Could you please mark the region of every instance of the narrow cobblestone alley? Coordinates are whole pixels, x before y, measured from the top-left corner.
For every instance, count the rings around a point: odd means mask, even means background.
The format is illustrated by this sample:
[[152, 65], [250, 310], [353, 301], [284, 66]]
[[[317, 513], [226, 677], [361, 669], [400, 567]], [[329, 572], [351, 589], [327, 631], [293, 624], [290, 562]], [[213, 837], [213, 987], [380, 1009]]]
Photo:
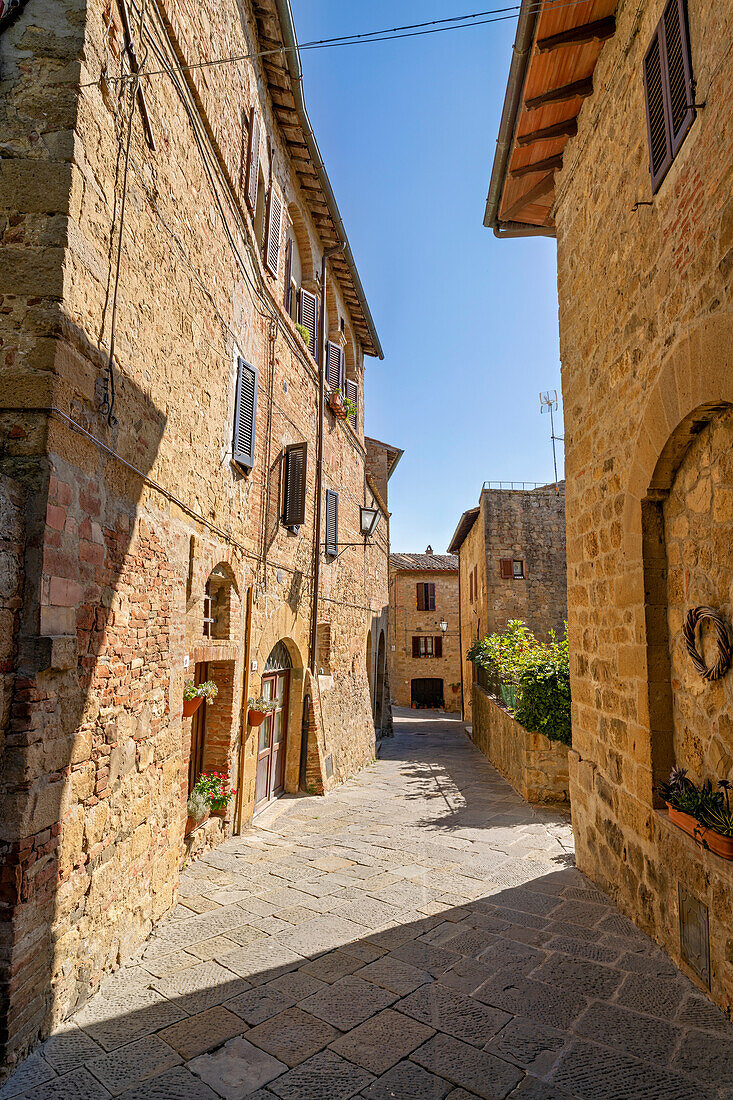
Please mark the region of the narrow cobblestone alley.
[[560, 1100], [564, 1097], [675, 1100], [733, 1097], [733, 1028], [650, 941], [574, 868], [569, 823], [557, 814], [529, 809], [470, 742], [456, 719], [398, 711], [394, 738], [383, 742], [380, 759], [327, 798], [284, 799], [259, 818], [255, 826], [184, 870], [178, 908], [155, 931], [140, 956], [106, 982], [101, 992], [33, 1056], [0, 1092], [0, 1098], [33, 1096], [34, 1100], [218, 1100], [322, 1100], [365, 1098]]

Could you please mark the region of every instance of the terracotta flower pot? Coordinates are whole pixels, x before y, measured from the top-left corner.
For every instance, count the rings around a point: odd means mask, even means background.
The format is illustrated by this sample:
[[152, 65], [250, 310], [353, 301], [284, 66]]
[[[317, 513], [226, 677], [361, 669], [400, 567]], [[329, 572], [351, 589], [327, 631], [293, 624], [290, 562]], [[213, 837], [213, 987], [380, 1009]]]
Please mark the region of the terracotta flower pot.
[[345, 420], [347, 416], [347, 411], [342, 398], [340, 394], [334, 392], [329, 395], [328, 401], [329, 407], [336, 418], [339, 419]]
[[248, 725], [255, 727], [259, 727], [263, 722], [267, 716], [267, 713], [259, 710], [249, 709], [248, 712]]
[[702, 833], [702, 841], [709, 849], [722, 858], [728, 860], [733, 860], [733, 837], [723, 835], [710, 828], [705, 828]]
[[189, 815], [186, 820], [185, 835], [189, 834], [196, 828], [205, 822], [209, 816], [209, 812], [202, 818], [197, 820]]
[[703, 830], [698, 821], [691, 815], [677, 809], [668, 802], [666, 802], [670, 821], [676, 825], [686, 833], [691, 836], [695, 837], [700, 835]]
[[199, 707], [203, 701], [203, 696], [199, 696], [192, 699], [184, 699], [183, 704], [183, 717], [189, 717], [193, 715]]

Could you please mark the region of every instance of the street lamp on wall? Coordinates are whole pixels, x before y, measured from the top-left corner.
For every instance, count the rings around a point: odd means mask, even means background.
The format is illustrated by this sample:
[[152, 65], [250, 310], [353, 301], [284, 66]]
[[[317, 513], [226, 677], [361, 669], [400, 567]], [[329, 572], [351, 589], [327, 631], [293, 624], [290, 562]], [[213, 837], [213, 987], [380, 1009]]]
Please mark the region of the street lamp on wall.
[[378, 509], [362, 506], [360, 509], [360, 530], [362, 535], [366, 538], [370, 537], [374, 534], [380, 518], [380, 513]]
[[445, 634], [448, 628], [448, 624], [446, 620], [444, 619], [442, 620], [441, 620], [439, 624], [441, 631]]

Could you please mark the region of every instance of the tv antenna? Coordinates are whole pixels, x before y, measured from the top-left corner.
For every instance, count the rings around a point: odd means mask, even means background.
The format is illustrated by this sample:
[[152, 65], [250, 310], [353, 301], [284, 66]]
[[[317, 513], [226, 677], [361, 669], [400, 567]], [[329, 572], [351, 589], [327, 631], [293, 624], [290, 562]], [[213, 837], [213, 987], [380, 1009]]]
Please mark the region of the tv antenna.
[[551, 434], [556, 491], [558, 488], [558, 482], [555, 440], [564, 442], [564, 437], [556, 437], [554, 430], [554, 412], [558, 410], [558, 405], [557, 390], [540, 392], [541, 413], [549, 412], [551, 420]]

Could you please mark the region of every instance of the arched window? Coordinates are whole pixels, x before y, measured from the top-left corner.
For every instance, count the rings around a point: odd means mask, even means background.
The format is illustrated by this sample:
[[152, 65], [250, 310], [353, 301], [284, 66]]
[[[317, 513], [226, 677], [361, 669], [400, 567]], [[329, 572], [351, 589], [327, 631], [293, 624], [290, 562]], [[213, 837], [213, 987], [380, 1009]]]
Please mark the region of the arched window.
[[292, 668], [292, 661], [288, 649], [284, 642], [280, 641], [273, 647], [266, 661], [264, 671], [265, 673], [278, 671]]
[[231, 627], [232, 613], [232, 579], [224, 565], [218, 565], [212, 571], [206, 583], [203, 607], [203, 615], [202, 632], [204, 637], [214, 640], [229, 640]]

